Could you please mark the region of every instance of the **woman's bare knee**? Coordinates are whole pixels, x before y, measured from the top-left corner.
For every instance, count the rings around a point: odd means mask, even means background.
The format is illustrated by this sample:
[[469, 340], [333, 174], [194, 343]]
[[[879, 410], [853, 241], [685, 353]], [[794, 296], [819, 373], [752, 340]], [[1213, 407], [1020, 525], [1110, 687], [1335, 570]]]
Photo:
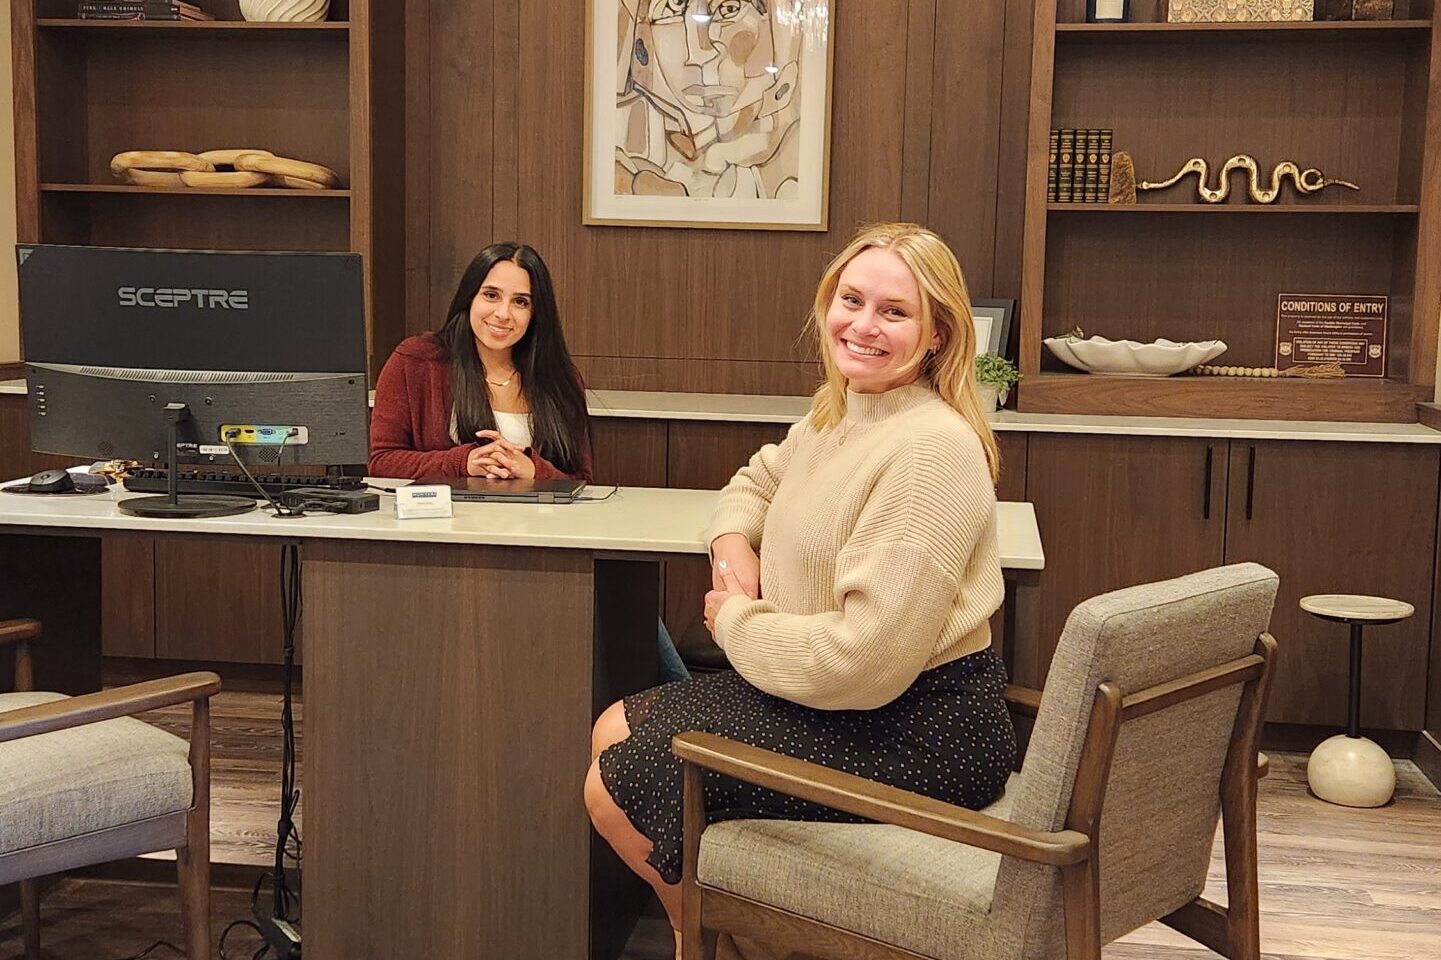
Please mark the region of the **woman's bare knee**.
[[594, 724], [592, 734], [591, 756], [593, 761], [607, 748], [629, 737], [630, 729], [626, 720], [623, 701], [617, 701], [603, 711]]
[[593, 761], [588, 770], [584, 786], [584, 802], [591, 821], [600, 833], [609, 838], [615, 827], [624, 821], [628, 824], [624, 814], [609, 793], [600, 774], [598, 761]]
[[652, 848], [652, 841], [635, 828], [624, 811], [611, 796], [602, 779], [598, 759], [590, 764], [584, 787], [584, 798], [588, 814], [596, 830], [632, 870], [655, 889], [674, 927], [678, 927], [680, 919], [680, 894], [679, 885], [666, 884], [654, 866], [647, 860]]

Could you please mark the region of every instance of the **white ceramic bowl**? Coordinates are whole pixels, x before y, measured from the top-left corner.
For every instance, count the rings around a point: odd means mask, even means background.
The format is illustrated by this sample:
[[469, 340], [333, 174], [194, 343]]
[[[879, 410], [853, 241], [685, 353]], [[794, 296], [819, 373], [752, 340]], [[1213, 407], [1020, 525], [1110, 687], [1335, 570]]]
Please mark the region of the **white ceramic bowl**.
[[1148, 343], [1127, 340], [1113, 341], [1098, 335], [1082, 340], [1066, 337], [1047, 338], [1043, 341], [1055, 356], [1074, 368], [1090, 373], [1118, 375], [1164, 377], [1185, 371], [1214, 359], [1228, 348], [1221, 340], [1179, 343], [1163, 339]]

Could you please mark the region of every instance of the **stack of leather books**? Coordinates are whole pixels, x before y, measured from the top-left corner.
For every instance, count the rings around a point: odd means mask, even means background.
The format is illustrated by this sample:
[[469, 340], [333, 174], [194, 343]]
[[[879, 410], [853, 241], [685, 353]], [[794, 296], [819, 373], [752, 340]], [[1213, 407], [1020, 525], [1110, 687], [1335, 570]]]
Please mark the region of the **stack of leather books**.
[[1076, 203], [1106, 203], [1109, 197], [1113, 130], [1064, 128], [1050, 131], [1047, 202]]
[[78, 5], [77, 16], [82, 19], [121, 20], [168, 20], [172, 21], [187, 20], [214, 20], [213, 16], [194, 4], [183, 0], [82, 0]]

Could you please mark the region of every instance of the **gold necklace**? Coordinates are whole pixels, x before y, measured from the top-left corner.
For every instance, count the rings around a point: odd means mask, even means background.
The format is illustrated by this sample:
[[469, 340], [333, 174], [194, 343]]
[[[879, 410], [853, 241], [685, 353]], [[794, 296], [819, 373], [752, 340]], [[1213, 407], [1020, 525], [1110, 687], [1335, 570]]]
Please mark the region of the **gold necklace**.
[[518, 370], [513, 369], [510, 375], [503, 381], [497, 381], [492, 379], [488, 376], [485, 377], [487, 383], [500, 388], [507, 387], [518, 374]]

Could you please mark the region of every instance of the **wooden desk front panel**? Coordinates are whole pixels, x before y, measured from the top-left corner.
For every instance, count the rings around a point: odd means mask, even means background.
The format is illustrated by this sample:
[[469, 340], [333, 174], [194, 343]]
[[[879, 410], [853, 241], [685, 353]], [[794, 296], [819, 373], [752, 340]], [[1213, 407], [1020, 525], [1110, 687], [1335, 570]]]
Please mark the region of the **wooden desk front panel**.
[[303, 572], [307, 629], [306, 704], [306, 824], [306, 955], [317, 960], [405, 957], [486, 958], [583, 958], [587, 955], [590, 830], [581, 798], [592, 717], [593, 560], [586, 551], [555, 551], [402, 543], [321, 541], [305, 544]]

